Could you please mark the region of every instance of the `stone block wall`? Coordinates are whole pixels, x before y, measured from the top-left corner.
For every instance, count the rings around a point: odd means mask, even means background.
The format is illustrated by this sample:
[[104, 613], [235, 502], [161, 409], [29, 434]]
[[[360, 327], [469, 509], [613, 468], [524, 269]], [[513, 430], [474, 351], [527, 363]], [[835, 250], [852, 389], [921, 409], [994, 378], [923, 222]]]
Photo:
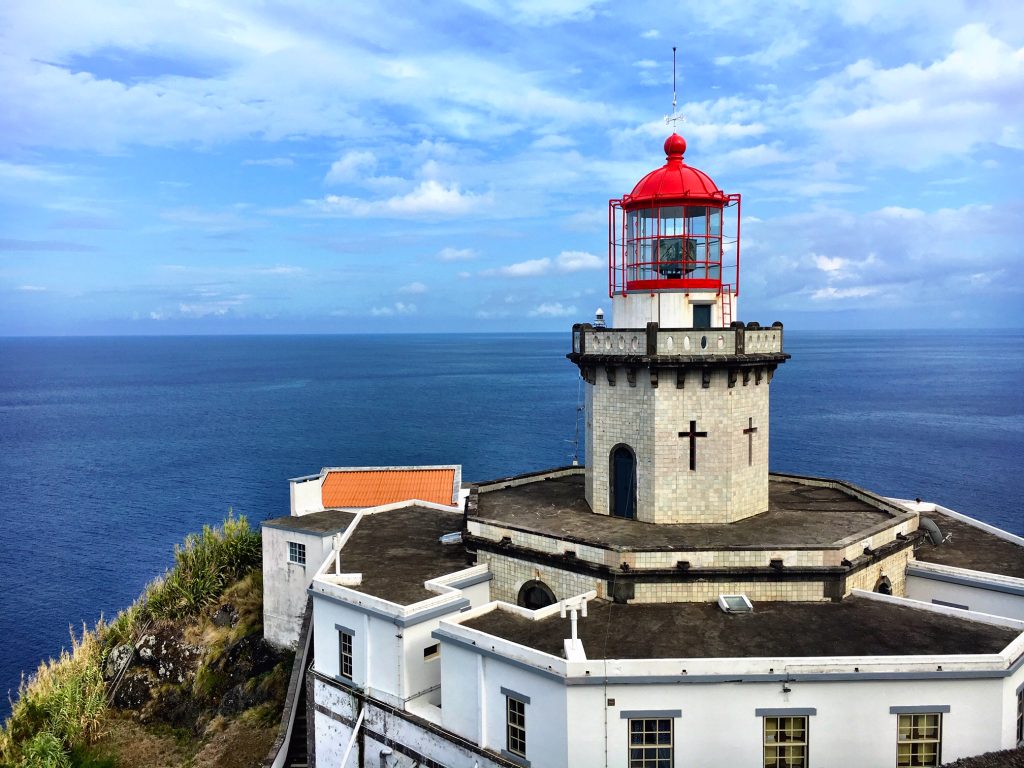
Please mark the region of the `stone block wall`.
[[891, 594], [900, 597], [906, 596], [906, 577], [907, 565], [912, 559], [912, 549], [907, 548], [893, 554], [855, 573], [848, 575], [845, 582], [844, 597], [848, 595], [855, 589], [874, 591], [880, 579], [884, 576], [888, 578], [891, 584]]
[[491, 583], [491, 599], [517, 604], [519, 590], [527, 581], [538, 580], [543, 582], [552, 590], [558, 601], [593, 590], [597, 592], [597, 598], [606, 598], [606, 584], [604, 580], [546, 566], [522, 561], [496, 553], [480, 552], [478, 556], [478, 562], [487, 564], [493, 576]]
[[780, 582], [746, 582], [695, 581], [691, 582], [655, 584], [636, 584], [635, 596], [631, 603], [702, 602], [715, 602], [721, 594], [745, 594], [752, 602], [765, 601], [826, 601], [824, 582], [818, 581]]
[[[614, 368], [613, 385], [605, 368], [597, 367], [594, 384], [587, 384], [587, 499], [594, 512], [610, 515], [611, 452], [618, 444], [627, 444], [637, 457], [637, 518], [648, 523], [730, 523], [768, 510], [769, 404], [768, 372], [731, 373], [725, 369], [709, 371], [709, 387], [703, 387], [701, 370], [687, 370], [682, 388], [677, 386], [676, 371], [659, 371], [657, 386], [653, 385], [649, 368], [637, 368], [631, 376], [624, 367]], [[696, 469], [690, 470], [690, 439], [678, 435], [688, 431], [693, 420], [697, 431], [708, 435], [696, 438]], [[752, 425], [756, 430], [750, 439], [744, 431]]]

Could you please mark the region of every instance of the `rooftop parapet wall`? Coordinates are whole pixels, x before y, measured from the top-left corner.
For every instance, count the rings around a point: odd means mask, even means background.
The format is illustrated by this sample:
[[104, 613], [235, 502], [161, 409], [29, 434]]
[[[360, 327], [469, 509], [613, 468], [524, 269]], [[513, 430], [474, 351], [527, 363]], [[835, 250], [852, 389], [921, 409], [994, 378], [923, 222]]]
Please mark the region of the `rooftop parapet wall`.
[[[767, 677], [792, 675], [853, 677], [862, 678], [920, 675], [925, 678], [965, 676], [993, 677], [1013, 674], [1024, 655], [1024, 621], [969, 612], [858, 590], [840, 606], [815, 605], [775, 608], [793, 632], [775, 632], [770, 639], [763, 638], [759, 615], [742, 631], [735, 617], [715, 614], [714, 623], [734, 628], [732, 634], [707, 627], [708, 637], [678, 632], [671, 638], [617, 631], [616, 636], [648, 638], [637, 643], [626, 641], [633, 656], [605, 656], [599, 651], [612, 605], [594, 604], [590, 617], [578, 619], [582, 642], [597, 639], [587, 654], [588, 662], [570, 662], [554, 653], [570, 632], [569, 620], [558, 619], [560, 604], [533, 611], [502, 603], [490, 603], [442, 620], [433, 637], [494, 653], [517, 663], [534, 667], [541, 675], [568, 678], [568, 684], [591, 684], [603, 682], [602, 677], [672, 676], [674, 682], [711, 682], [701, 676], [726, 676], [738, 683], [741, 676]], [[634, 630], [646, 609], [622, 606], [615, 630], [628, 623]], [[900, 619], [907, 619], [911, 610], [929, 630], [908, 638]], [[842, 633], [850, 654], [825, 653], [835, 643], [825, 630]], [[850, 627], [827, 618], [838, 610], [858, 618], [864, 626]], [[773, 646], [784, 653], [759, 655], [751, 649]], [[691, 645], [703, 655], [667, 654], [663, 651], [682, 651]], [[869, 653], [884, 639], [889, 649], [888, 653]], [[972, 652], [956, 646], [984, 649]], [[680, 662], [687, 663], [680, 675]], [[607, 659], [607, 665], [592, 663]]]
[[646, 328], [627, 329], [596, 328], [588, 324], [573, 325], [573, 346], [570, 358], [576, 362], [578, 358], [623, 358], [631, 361], [643, 359], [660, 362], [670, 362], [676, 359], [689, 362], [704, 360], [711, 362], [720, 356], [772, 356], [780, 361], [788, 358], [783, 349], [783, 326], [779, 323], [765, 329], [753, 323], [745, 327], [738, 323], [728, 328], [693, 329], [681, 328], [660, 328], [657, 323], [649, 323]]

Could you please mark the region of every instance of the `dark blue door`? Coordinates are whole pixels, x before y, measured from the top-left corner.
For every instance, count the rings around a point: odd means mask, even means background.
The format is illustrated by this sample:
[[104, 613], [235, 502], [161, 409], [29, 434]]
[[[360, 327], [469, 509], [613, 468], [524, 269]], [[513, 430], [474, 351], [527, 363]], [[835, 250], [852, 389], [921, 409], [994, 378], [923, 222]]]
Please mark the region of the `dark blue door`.
[[612, 458], [613, 480], [613, 508], [612, 512], [614, 516], [631, 519], [635, 518], [636, 496], [636, 463], [634, 453], [626, 446], [618, 446], [613, 452]]
[[706, 329], [711, 327], [711, 304], [698, 305], [693, 305], [693, 328]]

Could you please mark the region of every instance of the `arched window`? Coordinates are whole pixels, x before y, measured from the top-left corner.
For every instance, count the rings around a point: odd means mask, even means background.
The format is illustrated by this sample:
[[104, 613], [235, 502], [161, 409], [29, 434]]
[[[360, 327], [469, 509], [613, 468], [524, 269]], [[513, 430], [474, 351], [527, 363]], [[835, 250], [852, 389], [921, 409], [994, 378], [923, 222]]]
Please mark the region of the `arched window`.
[[519, 606], [534, 610], [551, 605], [556, 602], [556, 598], [553, 592], [544, 582], [537, 580], [532, 580], [525, 583], [520, 589], [517, 600]]
[[885, 595], [892, 595], [892, 587], [891, 582], [888, 577], [883, 576], [877, 581], [874, 592]]
[[630, 519], [634, 519], [636, 515], [637, 483], [636, 470], [636, 458], [634, 452], [628, 445], [620, 444], [612, 449], [610, 456], [610, 511], [613, 516]]

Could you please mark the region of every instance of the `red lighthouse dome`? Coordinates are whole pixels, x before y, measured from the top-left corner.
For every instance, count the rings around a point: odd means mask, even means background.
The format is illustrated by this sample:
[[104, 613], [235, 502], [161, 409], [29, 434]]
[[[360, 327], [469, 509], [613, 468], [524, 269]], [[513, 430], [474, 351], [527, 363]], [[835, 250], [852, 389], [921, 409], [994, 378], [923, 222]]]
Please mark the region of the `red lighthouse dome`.
[[726, 196], [706, 173], [686, 164], [683, 159], [687, 144], [681, 135], [674, 133], [665, 140], [666, 163], [662, 167], [650, 172], [639, 181], [630, 194], [623, 197], [622, 204], [624, 209], [629, 210], [657, 202], [680, 201], [698, 198], [721, 202], [725, 200]]
[[666, 164], [645, 175], [628, 195], [609, 201], [609, 296], [623, 295], [633, 292], [678, 292], [709, 291], [718, 295], [738, 293], [739, 218], [740, 196], [724, 193], [707, 173], [686, 164], [683, 157], [688, 145], [682, 136], [674, 133], [665, 140]]

